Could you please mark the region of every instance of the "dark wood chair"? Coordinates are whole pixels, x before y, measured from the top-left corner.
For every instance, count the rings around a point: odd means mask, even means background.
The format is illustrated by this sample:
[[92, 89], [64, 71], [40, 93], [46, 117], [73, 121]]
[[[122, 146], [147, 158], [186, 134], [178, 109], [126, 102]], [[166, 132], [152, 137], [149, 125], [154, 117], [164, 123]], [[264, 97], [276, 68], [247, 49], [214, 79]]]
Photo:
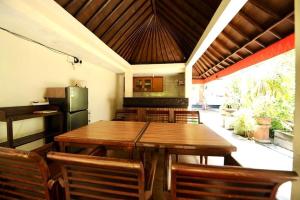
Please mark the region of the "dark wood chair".
[[[200, 121], [200, 116], [199, 111], [188, 111], [180, 110], [178, 111], [174, 111], [174, 122], [177, 123], [185, 123], [198, 124], [202, 123]], [[208, 157], [206, 156], [200, 156], [200, 164], [207, 164], [208, 160]], [[176, 160], [178, 163], [178, 156], [176, 153]]]
[[115, 118], [112, 120], [117, 121], [138, 121], [138, 113], [136, 109], [120, 109], [116, 111]]
[[203, 165], [181, 164], [172, 164], [171, 187], [171, 199], [204, 199], [202, 200], [210, 199], [218, 200], [229, 199], [249, 199], [274, 200], [279, 186], [284, 182], [298, 180], [297, 172], [254, 169], [232, 166], [213, 166]]
[[44, 199], [48, 200], [53, 199], [59, 199], [51, 192], [55, 185], [58, 185], [56, 180], [52, 179], [48, 166], [44, 159], [41, 156], [34, 152], [29, 152], [13, 149], [8, 148], [0, 147], [0, 199]]
[[169, 115], [169, 111], [167, 110], [146, 110], [145, 116], [145, 120], [148, 122], [159, 122], [168, 123], [170, 122]]
[[199, 111], [188, 111], [180, 110], [178, 111], [174, 111], [174, 122], [177, 123], [187, 123], [198, 124], [202, 123], [200, 121], [200, 116]]
[[93, 156], [79, 155], [65, 153], [51, 152], [46, 156], [50, 159], [58, 163], [61, 167], [63, 175], [63, 185], [65, 189], [66, 199], [133, 199], [149, 199], [152, 195], [152, 190], [157, 160], [153, 162], [153, 168], [150, 170], [149, 177], [146, 181], [143, 165], [141, 162], [131, 161], [119, 159], [106, 158]]

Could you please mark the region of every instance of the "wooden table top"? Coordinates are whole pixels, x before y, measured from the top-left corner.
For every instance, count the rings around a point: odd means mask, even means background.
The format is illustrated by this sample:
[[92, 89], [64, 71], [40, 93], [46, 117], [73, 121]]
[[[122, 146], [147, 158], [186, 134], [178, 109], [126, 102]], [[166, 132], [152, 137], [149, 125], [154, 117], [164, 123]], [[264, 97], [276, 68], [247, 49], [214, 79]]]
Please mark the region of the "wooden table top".
[[147, 129], [145, 131], [142, 136], [137, 143], [137, 146], [151, 147], [170, 148], [183, 148], [187, 149], [208, 148], [220, 148], [225, 149], [229, 152], [236, 151], [236, 147], [231, 144], [226, 140], [222, 137], [206, 126], [202, 124], [187, 124], [165, 123], [159, 123], [151, 122]]
[[74, 143], [84, 144], [103, 145], [113, 145], [130, 146], [134, 146], [136, 141], [140, 135], [143, 131], [146, 124], [145, 122], [140, 122], [118, 121], [99, 121], [88, 125], [63, 134], [55, 137], [55, 141], [59, 142]]

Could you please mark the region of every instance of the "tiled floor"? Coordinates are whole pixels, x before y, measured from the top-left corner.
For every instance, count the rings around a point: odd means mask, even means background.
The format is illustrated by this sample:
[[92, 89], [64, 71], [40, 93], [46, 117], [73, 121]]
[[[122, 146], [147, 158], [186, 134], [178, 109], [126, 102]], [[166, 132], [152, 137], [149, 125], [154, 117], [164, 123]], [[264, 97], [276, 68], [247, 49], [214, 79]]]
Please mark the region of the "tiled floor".
[[[277, 146], [270, 144], [265, 145], [254, 142], [256, 141], [251, 140], [238, 136], [234, 134], [230, 131], [222, 128], [222, 119], [217, 111], [206, 111], [200, 110], [201, 121], [212, 129], [217, 133], [228, 140], [237, 147], [237, 152], [233, 153], [233, 157], [237, 159], [244, 167], [257, 168], [265, 169], [286, 170], [292, 170], [293, 162], [293, 154], [292, 152]], [[277, 198], [281, 200], [286, 200], [290, 199], [291, 183], [286, 183], [281, 186], [278, 191]]]

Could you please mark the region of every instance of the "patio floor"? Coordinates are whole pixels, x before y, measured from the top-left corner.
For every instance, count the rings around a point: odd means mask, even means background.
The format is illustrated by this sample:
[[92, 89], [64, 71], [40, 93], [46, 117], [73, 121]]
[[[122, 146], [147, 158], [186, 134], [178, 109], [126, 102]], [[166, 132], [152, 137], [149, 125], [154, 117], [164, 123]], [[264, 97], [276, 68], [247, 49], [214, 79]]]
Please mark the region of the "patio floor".
[[[231, 131], [223, 128], [222, 125], [222, 118], [217, 110], [201, 110], [200, 113], [201, 122], [202, 122], [212, 129], [217, 133], [228, 140], [230, 142], [237, 147], [237, 152], [233, 153], [233, 157], [238, 160], [243, 167], [257, 168], [264, 169], [287, 170], [292, 170], [293, 162], [293, 154], [292, 152], [272, 144], [261, 144], [254, 141], [242, 137], [235, 134]], [[284, 200], [290, 199], [291, 183], [289, 182], [280, 187], [277, 195], [277, 199]]]

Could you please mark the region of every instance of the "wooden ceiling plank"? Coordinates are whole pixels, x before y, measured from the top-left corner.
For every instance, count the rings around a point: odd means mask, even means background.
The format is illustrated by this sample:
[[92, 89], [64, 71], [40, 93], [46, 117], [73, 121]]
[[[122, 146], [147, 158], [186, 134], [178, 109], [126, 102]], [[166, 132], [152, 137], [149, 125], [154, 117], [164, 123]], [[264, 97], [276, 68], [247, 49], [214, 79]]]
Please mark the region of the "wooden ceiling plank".
[[248, 48], [247, 47], [246, 45], [244, 48], [247, 52], [251, 54], [251, 55], [255, 53]]
[[66, 10], [72, 15], [73, 15], [78, 12], [87, 1], [88, 0], [72, 0], [74, 1], [70, 1], [65, 7]]
[[204, 53], [202, 56], [204, 60], [206, 60], [210, 65], [214, 66], [216, 64]]
[[126, 55], [126, 59], [127, 57], [130, 61], [133, 57], [133, 55], [137, 46], [138, 45], [140, 40], [141, 40], [144, 30], [144, 26], [146, 26], [146, 23], [145, 23], [133, 34], [132, 35], [132, 39], [133, 37], [132, 41], [128, 40], [126, 40], [127, 44], [126, 45], [129, 50], [130, 48], [130, 50]]
[[239, 17], [240, 16], [242, 17], [256, 28], [257, 28], [259, 32], [265, 31], [264, 30], [264, 28], [257, 22], [251, 17], [241, 10], [239, 13]]
[[167, 35], [165, 33], [165, 27], [163, 27], [161, 23], [159, 22], [161, 21], [158, 21], [158, 25], [161, 29], [161, 33], [163, 37], [162, 38], [164, 37], [164, 40], [163, 40], [165, 44], [166, 52], [169, 59], [169, 62], [175, 62], [176, 59], [175, 58], [174, 53], [173, 55], [173, 50], [171, 48], [171, 44], [169, 43]]
[[157, 11], [156, 4], [156, 0], [151, 0], [151, 2], [153, 13], [156, 17], [157, 15]]
[[121, 55], [123, 51], [124, 52], [128, 52], [123, 56], [126, 56], [131, 57], [133, 50], [136, 46], [141, 37], [142, 34], [139, 33], [143, 33], [144, 30], [144, 26], [146, 26], [146, 23], [144, 23], [136, 29], [128, 38], [126, 38], [122, 44], [121, 42], [120, 48], [119, 46], [116, 50], [116, 52], [120, 52]]
[[[117, 33], [119, 31], [127, 24], [134, 15], [138, 15], [142, 14], [145, 9], [146, 11], [146, 7], [142, 7], [145, 6], [147, 0], [141, 0], [139, 1], [135, 1], [133, 5], [122, 14], [110, 27], [110, 28], [105, 31], [106, 32], [100, 35], [101, 39], [105, 42], [109, 41], [110, 38], [114, 37]], [[142, 12], [138, 12], [141, 10], [143, 10]]]
[[186, 15], [190, 17], [190, 19], [194, 21], [195, 24], [199, 24], [197, 25], [201, 28], [201, 32], [203, 32], [207, 26], [210, 20], [205, 16], [201, 13], [203, 12], [198, 12], [193, 6], [189, 6], [191, 5], [185, 2], [187, 1], [177, 0], [173, 0], [172, 3], [173, 4], [182, 10]]
[[[267, 47], [263, 44], [261, 44], [263, 43], [257, 40], [259, 38], [257, 38], [254, 40], [252, 41], [254, 42], [263, 48]], [[249, 41], [249, 43], [250, 43], [250, 42]]]
[[[199, 25], [197, 21], [196, 23], [193, 18], [192, 18], [186, 13], [182, 11], [182, 8], [176, 7], [179, 5], [176, 5], [174, 1], [159, 1], [159, 8], [165, 8], [165, 14], [168, 15], [175, 17], [181, 21], [187, 26], [189, 27], [189, 28], [192, 32], [196, 36], [195, 39], [199, 39], [204, 30], [204, 28]], [[184, 2], [183, 0], [182, 2]], [[170, 11], [171, 9], [171, 13]]]
[[279, 40], [283, 38], [277, 33], [277, 32], [273, 30], [269, 30], [269, 34], [270, 33]]
[[166, 26], [165, 28], [165, 32], [168, 33], [169, 39], [170, 43], [173, 48], [172, 47], [174, 54], [173, 54], [174, 56], [176, 61], [180, 61], [185, 60], [184, 55], [184, 54], [181, 50], [181, 49], [173, 37], [171, 37], [171, 34], [167, 28]]
[[222, 35], [229, 41], [233, 44], [235, 44], [233, 45], [237, 47], [235, 48], [240, 48], [240, 46], [230, 35], [225, 32], [225, 30], [220, 33]]
[[147, 5], [147, 2], [149, 1], [145, 1], [145, 3], [134, 15], [127, 19], [124, 19], [124, 23], [121, 19], [120, 24], [122, 24], [123, 25], [118, 26], [119, 24], [116, 24], [116, 25], [109, 33], [104, 35], [101, 39], [109, 46], [113, 46], [114, 42], [112, 45], [112, 40], [117, 40], [116, 38], [122, 37], [124, 33], [128, 31], [136, 22], [140, 18], [145, 15], [149, 17], [151, 12], [150, 9], [149, 5]]
[[[153, 15], [154, 17], [153, 13], [149, 21], [146, 22], [147, 24], [145, 28], [144, 29], [144, 33], [143, 33], [138, 45], [136, 47], [135, 52], [137, 52], [137, 56], [136, 56], [132, 59], [135, 60], [135, 63], [140, 63], [138, 62], [142, 60], [141, 59], [144, 47], [146, 43], [145, 41], [147, 41], [146, 38], [146, 37], [148, 33], [148, 28], [150, 24], [153, 19]], [[135, 55], [134, 53], [133, 56]]]
[[191, 44], [187, 41], [187, 37], [181, 37], [177, 34], [182, 32], [178, 31], [178, 32], [173, 31], [172, 27], [162, 18], [160, 18], [161, 22], [164, 23], [164, 24], [172, 35], [178, 46], [185, 57], [187, 57], [192, 50], [193, 48]]
[[76, 17], [81, 11], [86, 9], [89, 5], [92, 5], [90, 4], [94, 1], [92, 0], [87, 0], [80, 6], [79, 10], [78, 8], [77, 10], [73, 15], [77, 20], [77, 17]]
[[108, 31], [110, 27], [113, 26], [118, 19], [130, 8], [134, 2], [134, 0], [128, 0], [124, 1], [121, 1], [111, 12], [101, 23], [100, 22], [94, 31], [94, 32], [100, 39], [102, 35], [106, 33], [107, 29]]
[[210, 57], [210, 59], [216, 61], [217, 63], [221, 61], [214, 55], [213, 55], [212, 51], [211, 53], [209, 49], [207, 49], [206, 52], [208, 57]]
[[198, 68], [198, 65], [195, 64], [198, 62], [196, 62], [193, 67], [193, 70], [195, 70], [198, 76], [199, 74], [200, 76], [201, 72]]
[[196, 64], [200, 70], [201, 73], [205, 72], [205, 70], [198, 61], [194, 64]]
[[[258, 45], [260, 42], [256, 40], [266, 32], [272, 29], [278, 25], [280, 23], [285, 20], [292, 15], [293, 15], [294, 11], [288, 14], [283, 18], [278, 21], [262, 32], [254, 37], [253, 39], [248, 42], [247, 42], [240, 48], [243, 48], [250, 44], [252, 42], [256, 42]], [[235, 51], [230, 55], [226, 56], [227, 57], [223, 59], [220, 63], [221, 63], [225, 60], [228, 59], [226, 60], [231, 60], [230, 58], [232, 55], [237, 53], [240, 49], [238, 49]], [[261, 44], [259, 45], [263, 46], [265, 45]]]
[[[153, 51], [152, 56], [152, 60], [158, 61], [157, 54], [157, 47], [156, 49], [157, 45], [156, 47], [157, 41], [156, 41], [157, 39], [156, 35], [157, 29], [156, 25], [155, 27], [154, 25], [153, 36], [152, 49]], [[155, 23], [157, 23], [156, 20], [157, 22], [158, 18], [156, 14], [155, 15], [155, 19], [154, 17]]]
[[[161, 47], [162, 53], [163, 63], [166, 63], [169, 58], [168, 57], [167, 51], [162, 37], [159, 37], [160, 49]], [[160, 36], [162, 31], [160, 26], [157, 26], [158, 30], [158, 35]]]
[[[159, 42], [159, 38], [158, 29], [156, 25], [155, 28], [155, 38], [156, 46], [155, 44], [156, 52], [156, 57], [158, 62], [162, 63], [163, 61], [163, 57], [161, 47]], [[157, 16], [156, 19], [157, 20], [158, 20]]]
[[180, 29], [184, 28], [185, 31], [184, 31], [186, 35], [191, 35], [193, 38], [193, 40], [198, 41], [199, 38], [201, 34], [195, 32], [194, 27], [189, 24], [183, 19], [179, 16], [181, 15], [175, 12], [170, 12], [170, 7], [167, 7], [170, 5], [160, 4], [162, 3], [162, 1], [158, 1], [161, 2], [161, 3], [157, 5], [159, 5], [159, 13], [160, 13], [162, 17], [163, 15], [165, 19], [170, 19], [167, 21], [173, 21], [177, 23], [173, 23], [173, 26], [177, 28], [175, 29]]
[[175, 27], [176, 30], [181, 32], [182, 37], [183, 35], [188, 38], [191, 42], [191, 43], [196, 44], [197, 42], [197, 41], [190, 31], [193, 31], [191, 30], [187, 30], [185, 26], [186, 25], [182, 26], [182, 22], [178, 22], [176, 19], [176, 17], [174, 18], [169, 18], [169, 16], [168, 16], [163, 13], [161, 15], [165, 21], [174, 27]]
[[74, 14], [75, 18], [83, 24], [85, 24], [97, 11], [105, 2], [107, 0], [89, 0], [75, 15]]
[[230, 54], [231, 56], [232, 52], [226, 45], [226, 43], [225, 45], [223, 41], [222, 41], [217, 37], [214, 42], [215, 43], [219, 45], [217, 46], [219, 46], [227, 52], [227, 54]]
[[215, 11], [215, 10], [208, 5], [206, 1], [202, 1], [188, 0], [184, 0], [187, 1], [191, 6], [192, 7], [198, 10], [199, 13], [201, 13], [206, 16], [207, 19], [210, 19]]
[[[149, 29], [148, 42], [147, 40], [148, 45], [146, 45], [145, 54], [146, 59], [145, 60], [146, 63], [155, 63], [155, 61], [150, 58], [152, 58], [153, 50], [152, 48], [153, 44], [152, 46], [153, 38], [153, 32], [155, 25], [156, 27], [155, 20], [156, 19], [153, 19], [151, 24], [150, 25], [148, 29]], [[153, 17], [155, 18], [155, 14]]]
[[231, 28], [246, 40], [247, 42], [251, 40], [250, 39], [247, 35], [247, 34], [242, 31], [240, 30], [242, 29], [240, 29], [235, 25], [231, 22], [227, 25]]
[[255, 0], [248, 0], [248, 2], [255, 6], [257, 8], [271, 16], [277, 20], [280, 19], [280, 16], [275, 12], [265, 7], [259, 2]]
[[63, 7], [64, 7], [73, 0], [55, 0], [57, 3]]
[[143, 15], [136, 20], [135, 20], [133, 24], [130, 25], [130, 28], [126, 29], [126, 31], [120, 31], [117, 36], [116, 34], [108, 44], [113, 49], [117, 49], [123, 42], [127, 40], [128, 36], [129, 38], [131, 34], [133, 34], [137, 27], [142, 26], [140, 25], [146, 22], [144, 21], [150, 17], [152, 13], [151, 9], [147, 9], [144, 15]]
[[99, 10], [95, 13], [93, 17], [92, 17], [86, 22], [85, 26], [93, 32], [97, 28], [99, 24], [101, 24], [104, 19], [105, 21], [105, 19], [115, 8], [116, 7], [121, 3], [121, 0], [109, 0], [102, 6], [101, 6]]

